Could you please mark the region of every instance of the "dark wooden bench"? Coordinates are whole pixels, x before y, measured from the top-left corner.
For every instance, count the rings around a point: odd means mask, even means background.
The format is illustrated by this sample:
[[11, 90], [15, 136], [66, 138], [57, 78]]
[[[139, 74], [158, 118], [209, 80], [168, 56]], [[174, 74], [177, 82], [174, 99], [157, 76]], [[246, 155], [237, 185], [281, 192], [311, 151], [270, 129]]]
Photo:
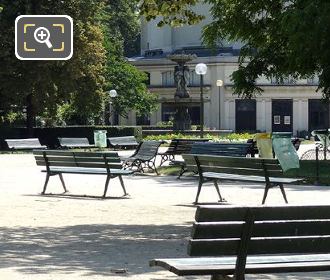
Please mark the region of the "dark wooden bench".
[[5, 139], [5, 141], [7, 145], [10, 150], [24, 150], [43, 149], [47, 149], [47, 146], [41, 144], [38, 138], [28, 138], [26, 139]]
[[45, 167], [45, 169], [41, 171], [46, 173], [46, 178], [42, 193], [45, 194], [49, 179], [52, 176], [58, 175], [60, 179], [65, 192], [67, 191], [62, 174], [80, 174], [103, 175], [107, 175], [103, 196], [105, 199], [110, 179], [118, 177], [119, 179], [125, 195], [127, 195], [122, 176], [132, 174], [132, 171], [123, 169], [120, 158], [116, 152], [109, 152], [105, 153], [99, 152], [80, 152], [52, 150], [37, 150], [33, 151], [37, 165]]
[[[225, 143], [209, 142], [203, 143], [197, 142], [193, 144], [189, 153], [193, 154], [216, 155], [226, 156], [239, 157], [246, 157], [247, 155], [251, 155], [251, 150], [254, 144], [250, 143]], [[182, 166], [178, 177], [179, 180], [185, 172], [190, 171], [197, 173], [198, 171], [196, 167], [190, 170], [187, 168], [184, 160], [174, 160], [171, 164]]]
[[87, 138], [76, 138], [62, 137], [58, 138], [58, 139], [60, 146], [60, 148], [66, 148], [64, 149], [73, 148], [94, 148], [95, 146], [94, 144], [90, 144]]
[[210, 275], [212, 280], [229, 279], [228, 275], [234, 275], [234, 280], [244, 280], [246, 274], [263, 274], [284, 273], [330, 271], [330, 206], [302, 206], [258, 207], [210, 206], [200, 206], [197, 210], [191, 238], [188, 247], [188, 255], [193, 257], [165, 259], [155, 259], [150, 262], [150, 266], [160, 266], [180, 276], [197, 275]]
[[223, 201], [219, 190], [218, 181], [225, 180], [261, 183], [265, 183], [264, 196], [263, 194], [262, 204], [264, 204], [268, 193], [269, 189], [278, 186], [286, 203], [288, 203], [284, 188], [284, 184], [292, 184], [304, 180], [300, 178], [285, 178], [281, 167], [277, 159], [248, 158], [221, 156], [207, 155], [191, 154], [182, 155], [189, 170], [197, 169], [199, 176], [199, 182], [195, 202], [198, 203], [199, 194], [204, 183], [211, 181], [213, 182], [219, 197], [220, 201]]
[[123, 136], [121, 137], [111, 137], [107, 138], [108, 142], [109, 142], [109, 146], [115, 148], [113, 149], [121, 148], [125, 148], [127, 147], [132, 148], [136, 148], [139, 144], [134, 136]]
[[185, 139], [177, 138], [172, 140], [171, 141], [169, 145], [169, 146], [165, 152], [161, 152], [157, 154], [161, 156], [161, 159], [160, 166], [167, 161], [174, 161], [176, 155], [181, 155], [185, 153], [189, 153], [194, 143], [203, 142], [207, 142], [211, 139], [202, 138], [192, 139]]
[[155, 163], [156, 158], [159, 147], [162, 143], [161, 141], [145, 141], [141, 142], [136, 150], [133, 155], [132, 155], [128, 158], [122, 158], [124, 162], [124, 167], [125, 169], [129, 168], [133, 170], [134, 168], [136, 172], [144, 172], [144, 168], [147, 168], [152, 170], [156, 172], [157, 175], [159, 175]]

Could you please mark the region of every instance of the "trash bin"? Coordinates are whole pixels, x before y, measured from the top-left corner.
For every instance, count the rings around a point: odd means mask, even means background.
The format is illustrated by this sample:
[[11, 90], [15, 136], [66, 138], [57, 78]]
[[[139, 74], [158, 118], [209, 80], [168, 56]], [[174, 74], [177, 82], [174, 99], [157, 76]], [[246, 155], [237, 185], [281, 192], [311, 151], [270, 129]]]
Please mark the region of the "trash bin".
[[299, 158], [297, 154], [296, 150], [291, 141], [291, 133], [279, 132], [278, 133], [274, 132], [273, 134], [272, 132], [272, 140], [274, 152], [276, 156], [276, 157], [279, 161], [282, 168], [284, 172], [291, 169], [295, 169], [299, 168]]
[[95, 130], [94, 133], [94, 140], [95, 146], [99, 148], [103, 148], [107, 147], [107, 135], [106, 137], [107, 131], [105, 130]]
[[258, 150], [258, 154], [260, 158], [273, 158], [272, 145], [272, 143], [271, 138], [269, 133], [257, 133], [254, 138], [255, 142], [256, 140]]

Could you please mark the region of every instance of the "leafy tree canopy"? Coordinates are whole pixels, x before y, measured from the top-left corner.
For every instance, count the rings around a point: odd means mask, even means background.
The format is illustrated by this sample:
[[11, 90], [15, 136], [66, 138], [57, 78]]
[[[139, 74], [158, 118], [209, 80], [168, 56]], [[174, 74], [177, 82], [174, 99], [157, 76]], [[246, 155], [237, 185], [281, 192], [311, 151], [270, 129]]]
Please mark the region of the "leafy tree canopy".
[[[220, 40], [225, 39], [233, 41], [240, 41], [244, 43], [239, 62], [239, 69], [233, 73], [234, 89], [235, 93], [249, 97], [262, 90], [256, 85], [256, 79], [262, 75], [269, 78], [274, 77], [280, 80], [288, 76], [295, 78], [307, 78], [315, 75], [319, 76], [319, 87], [325, 98], [330, 98], [330, 2], [325, 0], [206, 0], [204, 2], [210, 4], [213, 21], [204, 28], [203, 39], [209, 45], [217, 45]], [[150, 20], [158, 16], [163, 17], [159, 25], [168, 24], [176, 25], [187, 24], [192, 24], [202, 19], [204, 15], [195, 14], [192, 10], [197, 1], [191, 0], [143, 0], [140, 11]]]
[[[0, 109], [5, 110], [13, 118], [14, 114], [10, 114], [14, 105], [20, 113], [23, 107], [27, 107], [28, 126], [32, 127], [34, 116], [41, 116], [52, 124], [56, 124], [61, 117], [71, 122], [84, 124], [93, 121], [100, 122], [105, 103], [108, 101], [107, 89], [116, 88], [120, 96], [116, 99], [115, 106], [118, 113], [122, 115], [127, 115], [127, 111], [135, 109], [140, 113], [148, 113], [155, 108], [156, 97], [148, 93], [145, 84], [146, 76], [128, 63], [124, 58], [124, 54], [132, 50], [138, 33], [138, 26], [137, 1], [119, 0], [69, 0], [65, 1], [47, 0], [0, 0]], [[74, 56], [68, 61], [21, 61], [16, 58], [14, 52], [14, 24], [16, 16], [26, 14], [67, 14], [73, 18], [74, 26]]]
[[[31, 120], [34, 116], [46, 113], [50, 118], [54, 118], [58, 107], [69, 100], [74, 103], [81, 120], [84, 124], [90, 118], [96, 117], [101, 109], [104, 79], [103, 74], [106, 56], [103, 46], [103, 36], [99, 18], [103, 5], [102, 1], [96, 0], [70, 0], [66, 1], [34, 0], [20, 1], [0, 0], [1, 11], [0, 16], [0, 89], [1, 106], [7, 111], [13, 105], [23, 106], [27, 105], [28, 120], [28, 127], [32, 126]], [[14, 52], [14, 24], [16, 16], [24, 14], [68, 14], [73, 18], [74, 26], [74, 53], [72, 59], [65, 61], [21, 61], [16, 58]]]

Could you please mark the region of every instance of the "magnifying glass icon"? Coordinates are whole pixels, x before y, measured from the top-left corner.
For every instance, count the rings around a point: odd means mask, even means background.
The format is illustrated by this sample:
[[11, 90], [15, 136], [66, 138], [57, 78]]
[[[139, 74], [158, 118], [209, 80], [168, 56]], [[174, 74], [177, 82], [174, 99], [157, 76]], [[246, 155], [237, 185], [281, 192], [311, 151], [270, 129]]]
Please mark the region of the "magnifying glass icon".
[[39, 43], [45, 43], [49, 49], [53, 47], [49, 39], [50, 37], [50, 33], [48, 29], [44, 27], [38, 27], [34, 32], [34, 39]]

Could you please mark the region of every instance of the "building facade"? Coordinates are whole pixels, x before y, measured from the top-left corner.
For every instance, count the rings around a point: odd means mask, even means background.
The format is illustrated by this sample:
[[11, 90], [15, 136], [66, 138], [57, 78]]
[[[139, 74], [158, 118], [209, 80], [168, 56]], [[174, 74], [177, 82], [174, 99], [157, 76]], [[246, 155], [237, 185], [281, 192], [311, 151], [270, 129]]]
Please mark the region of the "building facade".
[[[208, 17], [197, 26], [188, 26], [177, 28], [167, 27], [157, 28], [157, 20], [149, 22], [142, 21], [141, 48], [141, 57], [130, 58], [130, 62], [149, 75], [148, 85], [150, 92], [158, 94], [160, 105], [158, 110], [149, 117], [136, 118], [133, 111], [126, 122], [130, 124], [149, 124], [153, 125], [171, 120], [175, 109], [173, 105], [175, 92], [174, 73], [175, 63], [166, 58], [167, 54], [179, 53], [196, 54], [197, 58], [187, 64], [190, 70], [189, 83], [191, 102], [189, 108], [192, 124], [199, 124], [200, 101], [200, 77], [194, 72], [195, 64], [203, 62], [209, 67], [204, 78], [204, 125], [212, 129], [227, 129], [239, 132], [248, 131], [286, 131], [295, 134], [303, 134], [314, 129], [329, 127], [329, 106], [321, 100], [322, 94], [316, 91], [318, 83], [317, 79], [294, 80], [289, 78], [281, 84], [274, 80], [268, 80], [262, 77], [257, 82], [265, 92], [253, 99], [241, 99], [233, 95], [231, 75], [238, 67], [238, 60], [241, 44], [237, 43], [222, 42], [222, 47], [215, 50], [209, 50], [203, 46], [201, 39], [202, 27], [212, 20]], [[200, 5], [196, 8], [205, 15], [209, 14], [207, 5]], [[217, 87], [217, 80], [223, 80], [223, 87]]]

